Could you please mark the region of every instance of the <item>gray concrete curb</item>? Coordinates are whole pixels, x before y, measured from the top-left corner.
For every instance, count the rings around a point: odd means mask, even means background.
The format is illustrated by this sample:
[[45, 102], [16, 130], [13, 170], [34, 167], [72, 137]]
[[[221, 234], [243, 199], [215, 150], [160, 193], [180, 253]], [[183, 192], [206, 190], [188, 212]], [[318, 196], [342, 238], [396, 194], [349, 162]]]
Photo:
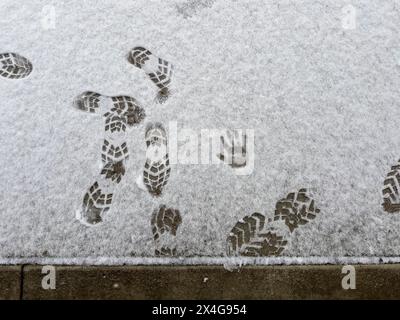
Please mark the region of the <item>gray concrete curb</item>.
[[355, 266], [356, 274], [356, 290], [343, 290], [341, 281], [346, 274], [342, 274], [342, 266], [337, 265], [315, 266], [276, 266], [244, 267], [237, 271], [230, 272], [219, 266], [121, 266], [117, 267], [79, 266], [56, 266], [56, 289], [43, 290], [42, 285], [43, 276], [41, 266], [24, 266], [0, 267], [0, 299], [141, 299], [328, 299], [400, 299], [400, 264], [394, 265], [363, 265]]

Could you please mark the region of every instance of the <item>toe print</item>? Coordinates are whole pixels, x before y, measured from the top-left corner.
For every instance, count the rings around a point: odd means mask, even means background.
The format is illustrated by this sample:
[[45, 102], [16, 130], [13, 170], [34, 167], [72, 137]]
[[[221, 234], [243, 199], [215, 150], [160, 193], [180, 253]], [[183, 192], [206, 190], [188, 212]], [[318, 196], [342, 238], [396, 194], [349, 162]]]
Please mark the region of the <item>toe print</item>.
[[222, 136], [220, 138], [223, 150], [218, 156], [219, 159], [233, 168], [241, 168], [246, 166], [247, 162], [247, 138], [246, 134], [239, 134], [236, 130], [233, 134], [230, 130], [226, 132], [226, 137]]
[[143, 173], [143, 182], [149, 192], [153, 195], [157, 196], [161, 195], [163, 188], [167, 183], [170, 175], [170, 169], [167, 140], [167, 135], [163, 126], [159, 123], [147, 125], [145, 138], [147, 147], [146, 154], [146, 160]]
[[227, 239], [227, 256], [251, 256], [255, 257], [260, 256], [277, 256], [281, 254], [288, 242], [291, 232], [299, 226], [307, 223], [316, 217], [320, 210], [315, 207], [314, 201], [307, 194], [306, 189], [301, 189], [297, 192], [289, 193], [287, 197], [277, 202], [274, 218], [267, 218], [262, 213], [254, 213], [250, 216], [247, 216], [237, 223], [231, 231]]
[[278, 234], [273, 228], [269, 228], [267, 221], [267, 225], [265, 216], [259, 213], [254, 213], [250, 216], [247, 216], [237, 223], [231, 231], [227, 240], [227, 255], [232, 256], [238, 255], [245, 256], [278, 256], [284, 249], [287, 242], [283, 238], [283, 236]]
[[166, 101], [170, 94], [170, 88], [171, 80], [173, 69], [173, 65], [169, 62], [152, 54], [148, 49], [141, 47], [136, 47], [130, 51], [128, 55], [128, 61], [132, 64], [139, 68], [144, 70], [151, 80], [159, 89], [157, 97], [159, 102], [162, 103]]
[[156, 256], [176, 256], [176, 246], [175, 239], [178, 227], [179, 227], [182, 221], [181, 216], [179, 211], [171, 208], [166, 208], [166, 205], [162, 205], [154, 211], [152, 216], [151, 223], [153, 236], [156, 248], [155, 251]]
[[139, 123], [144, 119], [145, 115], [143, 110], [138, 104], [134, 98], [125, 96], [111, 97], [106, 97], [94, 92], [85, 92], [74, 99], [74, 106], [79, 110], [90, 113], [102, 115], [104, 119], [104, 131], [105, 136], [101, 152], [101, 157], [103, 166], [94, 183], [85, 194], [82, 207], [77, 213], [77, 219], [86, 225], [92, 226], [102, 222], [102, 215], [111, 208], [113, 195], [117, 186], [121, 181], [125, 173], [126, 163], [129, 157], [129, 152], [126, 141], [127, 129]]
[[391, 171], [388, 173], [384, 182], [384, 186], [382, 191], [383, 197], [383, 201], [382, 205], [384, 210], [389, 213], [393, 213], [400, 212], [400, 193], [399, 195], [400, 187], [400, 159], [397, 165], [391, 166]]
[[275, 212], [274, 221], [283, 220], [291, 232], [295, 229], [300, 225], [304, 225], [316, 217], [320, 210], [315, 207], [314, 200], [307, 196], [307, 189], [301, 189], [297, 192], [293, 192], [288, 194], [286, 198], [284, 198], [277, 202]]
[[10, 79], [21, 79], [27, 77], [32, 71], [33, 67], [30, 61], [24, 57], [18, 54], [14, 53], [2, 53], [0, 56], [0, 76]]

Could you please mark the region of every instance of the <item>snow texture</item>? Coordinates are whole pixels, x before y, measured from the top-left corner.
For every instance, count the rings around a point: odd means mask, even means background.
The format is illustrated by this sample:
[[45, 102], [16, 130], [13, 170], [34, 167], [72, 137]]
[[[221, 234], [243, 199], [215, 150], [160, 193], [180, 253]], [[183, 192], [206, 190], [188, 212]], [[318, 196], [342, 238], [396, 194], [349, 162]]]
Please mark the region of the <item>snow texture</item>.
[[[307, 187], [321, 212], [314, 219], [291, 233], [289, 244], [280, 257], [240, 260], [249, 264], [356, 263], [400, 262], [400, 214], [384, 212], [382, 208], [382, 189], [385, 175], [400, 157], [400, 40], [399, 36], [400, 6], [399, 1], [287, 0], [278, 1], [234, 0], [197, 1], [193, 0], [165, 1], [138, 0], [132, 1], [43, 1], [2, 0], [0, 4], [0, 52], [15, 52], [29, 59], [33, 66], [33, 72], [25, 79], [0, 79], [0, 263], [82, 263], [105, 264], [188, 263], [222, 263], [240, 258], [225, 258], [227, 236], [239, 220], [257, 211], [273, 218], [276, 202], [292, 191]], [[145, 128], [147, 122], [161, 122], [167, 130], [174, 120], [180, 129], [191, 129], [200, 134], [201, 129], [253, 129], [255, 133], [254, 170], [251, 175], [236, 175], [229, 165], [172, 164], [170, 177], [161, 197], [153, 197], [135, 184], [146, 160]], [[104, 216], [103, 223], [94, 227], [84, 226], [75, 219], [75, 212], [81, 206], [84, 194], [101, 170], [101, 149], [104, 133], [103, 118], [74, 109], [72, 105], [76, 96], [87, 90], [109, 96], [126, 95], [135, 97], [146, 111], [146, 119], [129, 131], [127, 143], [130, 153], [125, 175], [115, 191], [112, 207]], [[157, 89], [144, 71], [128, 63], [126, 56], [134, 46], [143, 46], [174, 65], [171, 95], [162, 105], [155, 100]], [[154, 243], [150, 221], [153, 211], [162, 204], [180, 210], [182, 221], [176, 235], [179, 258], [154, 257]], [[343, 19], [348, 5], [352, 5], [356, 13], [356, 24], [348, 26]]]

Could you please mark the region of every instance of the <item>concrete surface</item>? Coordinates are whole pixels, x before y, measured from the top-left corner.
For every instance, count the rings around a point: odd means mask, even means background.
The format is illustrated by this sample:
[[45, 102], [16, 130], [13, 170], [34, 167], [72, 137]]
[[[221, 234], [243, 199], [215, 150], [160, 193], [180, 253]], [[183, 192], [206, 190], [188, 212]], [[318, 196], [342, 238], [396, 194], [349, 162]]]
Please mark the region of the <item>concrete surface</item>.
[[0, 300], [16, 300], [20, 298], [21, 286], [21, 274], [22, 266], [2, 266], [0, 269]]
[[[42, 266], [24, 266], [23, 271], [23, 299], [205, 299], [400, 299], [400, 265], [379, 265], [355, 266], [356, 274], [356, 290], [344, 290], [341, 285], [342, 279], [345, 275], [341, 273], [343, 266], [333, 265], [331, 266], [291, 266], [245, 267], [238, 271], [230, 272], [219, 266], [192, 266], [184, 267], [146, 266], [98, 267], [62, 266], [56, 267], [56, 290], [44, 290], [41, 285], [43, 277]], [[0, 280], [8, 275], [1, 271]], [[18, 298], [18, 293], [13, 296]]]

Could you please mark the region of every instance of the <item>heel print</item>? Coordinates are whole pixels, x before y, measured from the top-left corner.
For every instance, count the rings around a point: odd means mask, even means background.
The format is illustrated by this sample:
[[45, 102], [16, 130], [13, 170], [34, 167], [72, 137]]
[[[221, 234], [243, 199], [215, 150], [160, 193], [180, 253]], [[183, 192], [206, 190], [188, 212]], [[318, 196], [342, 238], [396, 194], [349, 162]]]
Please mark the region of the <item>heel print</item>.
[[81, 94], [75, 98], [73, 104], [74, 108], [75, 108], [81, 111], [91, 113], [100, 113], [100, 100], [101, 96], [99, 93], [88, 91], [86, 91]]
[[26, 77], [32, 72], [33, 68], [32, 63], [26, 58], [18, 54], [14, 53], [0, 53], [0, 76], [10, 79], [21, 79]]

